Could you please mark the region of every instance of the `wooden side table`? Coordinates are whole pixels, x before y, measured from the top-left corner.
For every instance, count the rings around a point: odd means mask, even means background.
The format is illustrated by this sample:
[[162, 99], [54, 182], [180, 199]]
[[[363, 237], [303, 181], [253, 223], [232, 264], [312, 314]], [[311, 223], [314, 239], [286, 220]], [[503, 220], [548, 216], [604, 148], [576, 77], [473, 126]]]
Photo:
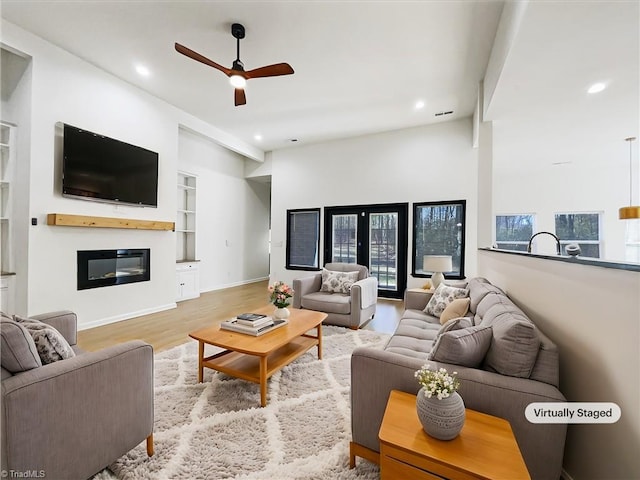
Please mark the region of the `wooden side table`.
[[435, 290], [427, 290], [420, 288], [411, 288], [405, 290], [404, 296], [405, 308], [412, 309], [417, 309], [422, 310], [427, 304], [431, 298]]
[[467, 409], [465, 424], [459, 436], [449, 441], [441, 441], [428, 436], [424, 431], [417, 416], [415, 395], [393, 390], [390, 395], [379, 433], [381, 480], [395, 480], [408, 479], [417, 480], [466, 479], [530, 480], [529, 474], [514, 436], [509, 422], [500, 418]]
[[431, 297], [435, 291], [434, 289], [411, 288], [410, 288], [406, 290], [406, 292], [410, 292], [412, 294], [422, 294], [427, 295]]

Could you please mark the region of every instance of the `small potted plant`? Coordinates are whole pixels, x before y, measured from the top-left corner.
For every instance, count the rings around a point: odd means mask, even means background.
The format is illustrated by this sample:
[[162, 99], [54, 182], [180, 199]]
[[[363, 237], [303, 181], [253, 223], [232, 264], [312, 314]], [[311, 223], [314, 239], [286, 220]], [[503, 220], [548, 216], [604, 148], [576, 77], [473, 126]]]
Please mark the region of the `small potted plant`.
[[460, 381], [456, 378], [457, 372], [449, 374], [445, 368], [436, 369], [427, 363], [414, 373], [421, 387], [416, 400], [417, 413], [424, 430], [432, 437], [442, 440], [450, 440], [456, 437], [462, 429], [465, 419], [465, 408], [463, 400], [457, 391], [460, 385]]
[[284, 282], [278, 281], [268, 287], [270, 295], [270, 300], [276, 308], [273, 317], [279, 319], [287, 319], [290, 314], [289, 310], [286, 308], [291, 303], [287, 300], [293, 296], [294, 290]]

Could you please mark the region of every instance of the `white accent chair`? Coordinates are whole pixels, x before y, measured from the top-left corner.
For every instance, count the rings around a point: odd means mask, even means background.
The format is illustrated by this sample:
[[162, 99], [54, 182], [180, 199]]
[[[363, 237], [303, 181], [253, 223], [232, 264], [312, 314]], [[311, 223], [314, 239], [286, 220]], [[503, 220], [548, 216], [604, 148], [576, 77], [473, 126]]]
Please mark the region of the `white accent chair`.
[[362, 265], [345, 263], [327, 263], [324, 268], [336, 272], [358, 272], [358, 279], [352, 286], [349, 293], [336, 293], [321, 291], [322, 283], [322, 272], [320, 272], [293, 280], [294, 295], [293, 300], [293, 307], [319, 311], [328, 315], [323, 323], [347, 327], [356, 330], [374, 316], [376, 308], [378, 282], [376, 277], [369, 276], [368, 268]]

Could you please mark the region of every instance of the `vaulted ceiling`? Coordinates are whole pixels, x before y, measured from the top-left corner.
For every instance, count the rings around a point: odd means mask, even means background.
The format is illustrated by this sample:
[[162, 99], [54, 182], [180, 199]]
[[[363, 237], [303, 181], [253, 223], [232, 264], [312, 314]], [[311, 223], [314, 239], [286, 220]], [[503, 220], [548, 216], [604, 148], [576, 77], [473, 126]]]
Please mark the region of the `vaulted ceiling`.
[[[609, 118], [606, 128], [625, 133], [637, 124], [639, 79], [638, 0], [601, 1], [579, 0], [523, 0], [517, 4], [492, 0], [358, 1], [184, 1], [2, 0], [1, 17], [264, 151], [302, 144], [452, 120], [473, 115], [480, 81], [484, 79], [495, 39], [502, 37], [493, 54], [500, 63], [489, 73], [494, 75], [486, 119], [498, 121], [511, 115], [525, 116], [542, 111], [558, 113], [550, 120], [560, 122], [555, 130], [582, 135], [592, 135], [568, 127], [580, 117]], [[247, 105], [234, 107], [233, 88], [224, 74], [175, 52], [175, 41], [229, 68], [236, 57], [236, 41], [231, 34], [231, 23], [243, 23], [247, 35], [240, 43], [240, 56], [247, 70], [285, 61], [295, 69], [294, 75], [250, 80], [246, 89]], [[584, 92], [591, 82], [605, 81], [610, 90], [596, 102]], [[626, 101], [630, 106], [624, 115], [610, 113]], [[144, 78], [135, 69], [141, 64], [151, 72]], [[416, 102], [424, 102], [424, 108], [416, 109]], [[509, 21], [500, 23], [503, 12]]]
[[[132, 84], [266, 151], [291, 145], [294, 138], [299, 144], [445, 121], [473, 115], [479, 81], [483, 78], [504, 3], [500, 1], [415, 1], [371, 2], [245, 1], [224, 2], [160, 1], [2, 1], [2, 17]], [[240, 55], [246, 69], [287, 61], [295, 70], [295, 75], [250, 80], [246, 89], [247, 105], [234, 107], [232, 87], [224, 74], [175, 52], [174, 42], [180, 43], [229, 68], [236, 57], [236, 41], [231, 34], [231, 23], [244, 24], [247, 36], [241, 41]], [[136, 73], [136, 65], [143, 65], [151, 72], [146, 78]], [[418, 101], [425, 102], [422, 109], [414, 108]], [[450, 110], [452, 114], [435, 116]]]

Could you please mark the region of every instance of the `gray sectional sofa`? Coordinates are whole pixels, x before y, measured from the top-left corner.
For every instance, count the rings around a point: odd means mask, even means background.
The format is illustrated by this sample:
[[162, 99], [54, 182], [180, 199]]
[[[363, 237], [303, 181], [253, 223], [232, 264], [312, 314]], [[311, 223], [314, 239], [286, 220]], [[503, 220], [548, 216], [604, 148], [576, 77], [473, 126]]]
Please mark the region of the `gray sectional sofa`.
[[[567, 426], [563, 424], [531, 424], [525, 417], [525, 407], [532, 402], [561, 402], [566, 400], [559, 390], [559, 361], [557, 348], [509, 298], [504, 292], [484, 278], [473, 278], [465, 286], [470, 300], [466, 323], [474, 326], [464, 329], [447, 332], [437, 347], [436, 360], [426, 360], [436, 345], [436, 338], [441, 328], [440, 319], [423, 312], [431, 294], [407, 290], [405, 297], [405, 311], [395, 332], [383, 350], [361, 346], [353, 352], [351, 360], [351, 377], [352, 433], [351, 454], [376, 461], [379, 450], [378, 433], [390, 391], [394, 389], [415, 394], [420, 389], [413, 373], [428, 361], [437, 368], [444, 367], [450, 372], [457, 371], [461, 385], [459, 391], [467, 408], [507, 419], [511, 425], [532, 479], [545, 480], [559, 479], [561, 472]], [[488, 326], [491, 333], [486, 352], [481, 351], [479, 365], [473, 365], [477, 358], [465, 358], [464, 352], [442, 346], [450, 344], [465, 348], [477, 348], [477, 331], [486, 335]], [[453, 363], [437, 362], [437, 358], [444, 358]]]

